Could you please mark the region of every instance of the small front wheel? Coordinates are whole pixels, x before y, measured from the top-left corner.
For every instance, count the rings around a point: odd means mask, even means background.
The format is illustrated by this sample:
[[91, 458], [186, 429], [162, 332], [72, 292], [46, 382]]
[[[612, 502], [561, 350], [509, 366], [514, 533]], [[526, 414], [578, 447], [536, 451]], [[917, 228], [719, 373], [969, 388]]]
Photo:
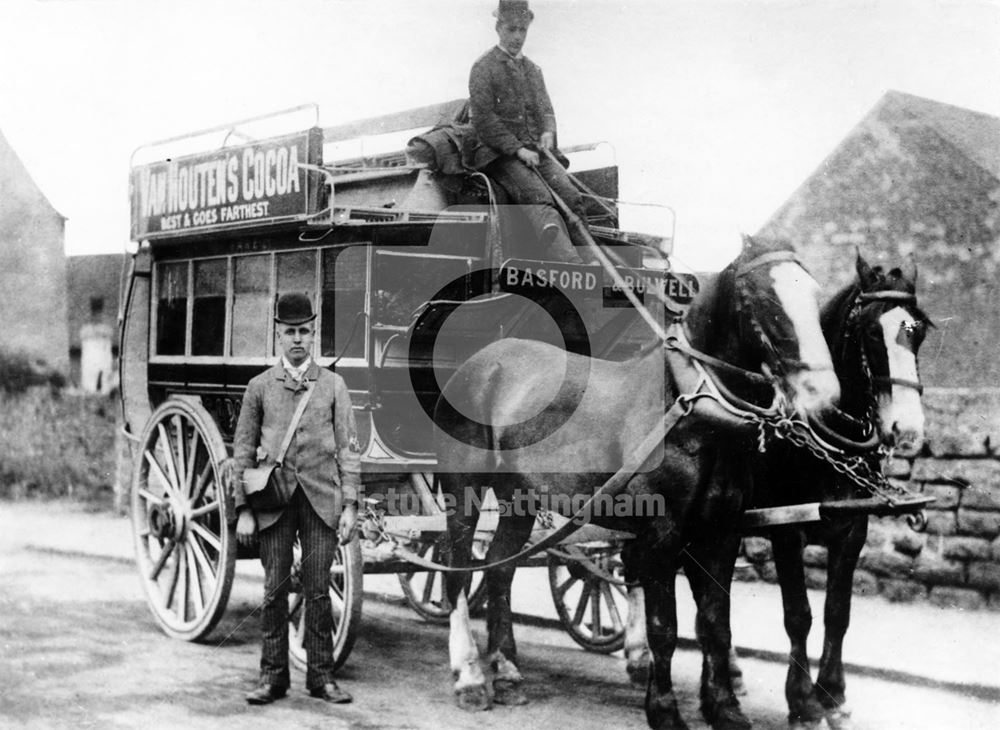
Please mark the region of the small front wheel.
[[[409, 606], [427, 621], [446, 624], [452, 609], [445, 592], [445, 575], [438, 571], [419, 571], [398, 574], [400, 585]], [[475, 614], [483, 607], [486, 601], [486, 589], [483, 571], [476, 571], [471, 574], [468, 601], [470, 613]], [[419, 549], [418, 554], [425, 559], [440, 563], [442, 559], [441, 538], [432, 542], [424, 543]], [[488, 541], [477, 539], [472, 543], [472, 558], [478, 561], [484, 560], [489, 545]]]
[[620, 544], [578, 546], [572, 553], [572, 559], [568, 560], [549, 552], [548, 567], [550, 587], [556, 610], [563, 625], [573, 640], [590, 652], [611, 653], [623, 648], [628, 607], [628, 597], [623, 582], [624, 568], [620, 555]]

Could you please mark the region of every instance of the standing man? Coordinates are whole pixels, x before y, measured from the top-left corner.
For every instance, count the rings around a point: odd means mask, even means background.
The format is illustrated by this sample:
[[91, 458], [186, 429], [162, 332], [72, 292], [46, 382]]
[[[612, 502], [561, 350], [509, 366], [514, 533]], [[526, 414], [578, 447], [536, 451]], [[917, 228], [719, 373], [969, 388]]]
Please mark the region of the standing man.
[[551, 248], [561, 260], [581, 264], [581, 253], [590, 261], [591, 255], [584, 241], [577, 241], [578, 247], [574, 249], [563, 220], [552, 197], [539, 175], [581, 219], [586, 220], [583, 199], [564, 169], [549, 153], [556, 153], [556, 119], [540, 68], [521, 53], [533, 15], [526, 0], [499, 0], [499, 8], [494, 12], [499, 43], [480, 57], [473, 65], [470, 75], [470, 116], [478, 137], [478, 145], [469, 150], [466, 162], [473, 168], [482, 171], [503, 187], [516, 203], [527, 206], [526, 213], [540, 241]]
[[[311, 356], [315, 318], [309, 296], [285, 293], [277, 302], [276, 335], [283, 354], [281, 361], [251, 380], [245, 393], [234, 440], [235, 478], [234, 496], [237, 513], [237, 539], [240, 545], [251, 545], [256, 535], [265, 572], [265, 594], [262, 606], [263, 642], [259, 686], [245, 696], [249, 704], [267, 704], [286, 695], [290, 682], [288, 662], [288, 595], [295, 537], [299, 537], [302, 550], [301, 573], [306, 613], [305, 648], [308, 659], [306, 686], [312, 696], [332, 703], [347, 703], [353, 698], [334, 682], [329, 574], [339, 541], [353, 540], [357, 517], [357, 494], [360, 483], [360, 456], [350, 395], [342, 377], [318, 366]], [[270, 479], [282, 494], [291, 495], [283, 508], [256, 511], [248, 504], [242, 479], [244, 468], [275, 462], [299, 402], [308, 395], [309, 399], [280, 466]]]

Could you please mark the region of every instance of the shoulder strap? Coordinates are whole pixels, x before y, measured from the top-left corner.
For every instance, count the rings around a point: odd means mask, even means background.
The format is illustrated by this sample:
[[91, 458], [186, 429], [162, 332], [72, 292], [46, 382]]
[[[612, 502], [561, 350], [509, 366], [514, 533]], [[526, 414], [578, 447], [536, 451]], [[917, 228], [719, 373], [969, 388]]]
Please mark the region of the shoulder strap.
[[306, 391], [295, 412], [294, 413], [276, 458], [276, 464], [281, 465], [295, 430], [303, 414], [314, 387], [314, 382], [310, 380], [306, 387]]

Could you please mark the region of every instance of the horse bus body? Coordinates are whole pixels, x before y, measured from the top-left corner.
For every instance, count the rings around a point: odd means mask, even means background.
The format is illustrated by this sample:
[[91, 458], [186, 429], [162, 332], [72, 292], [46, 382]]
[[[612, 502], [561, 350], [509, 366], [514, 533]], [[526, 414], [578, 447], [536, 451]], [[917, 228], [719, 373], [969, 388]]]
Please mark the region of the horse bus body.
[[[156, 623], [169, 635], [193, 641], [206, 637], [225, 610], [237, 558], [253, 556], [236, 548], [232, 499], [224, 482], [225, 465], [246, 384], [277, 357], [272, 320], [276, 297], [292, 290], [310, 295], [318, 312], [315, 360], [343, 375], [351, 393], [361, 442], [366, 503], [361, 505], [365, 540], [342, 546], [331, 577], [337, 663], [347, 659], [360, 617], [363, 572], [397, 572], [410, 603], [426, 618], [446, 618], [442, 584], [391, 550], [400, 542], [421, 557], [435, 559], [445, 524], [443, 507], [431, 477], [436, 464], [429, 411], [449, 374], [481, 347], [502, 336], [528, 337], [618, 360], [635, 353], [642, 343], [638, 317], [627, 307], [602, 307], [606, 285], [593, 270], [534, 260], [532, 242], [515, 217], [501, 219], [487, 185], [482, 199], [462, 198], [398, 154], [344, 160], [324, 167], [324, 154], [345, 140], [367, 133], [425, 128], [451, 118], [462, 104], [454, 102], [373, 120], [236, 144], [259, 119], [198, 133], [222, 141], [215, 150], [167, 158], [142, 150], [151, 161], [132, 166], [133, 240], [137, 242], [121, 312], [121, 393], [125, 428], [133, 454], [132, 511], [137, 562]], [[681, 302], [692, 294], [697, 281], [641, 267], [642, 257], [616, 225], [613, 209], [596, 205], [590, 227], [599, 242], [617, 250], [627, 276], [659, 283], [669, 276]], [[604, 651], [620, 647], [624, 629], [618, 620], [610, 630], [569, 619], [567, 605], [559, 605], [576, 640]], [[576, 329], [554, 327], [567, 303], [550, 295], [552, 277], [564, 279], [575, 308], [589, 312]], [[580, 174], [593, 189], [613, 200], [617, 195], [617, 168], [608, 167]], [[576, 560], [605, 560], [608, 550], [584, 536]], [[301, 603], [294, 597], [290, 629], [301, 639]], [[481, 542], [488, 540], [488, 516], [481, 525]], [[550, 558], [554, 576], [562, 563]]]

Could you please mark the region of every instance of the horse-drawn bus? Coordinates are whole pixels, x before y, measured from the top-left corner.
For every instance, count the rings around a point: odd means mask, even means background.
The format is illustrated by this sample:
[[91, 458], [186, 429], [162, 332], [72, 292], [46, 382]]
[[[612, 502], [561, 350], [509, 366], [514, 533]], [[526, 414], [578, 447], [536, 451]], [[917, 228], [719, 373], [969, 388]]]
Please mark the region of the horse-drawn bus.
[[[622, 359], [636, 352], [645, 336], [636, 313], [601, 269], [549, 261], [523, 220], [497, 203], [502, 194], [482, 175], [449, 174], [433, 162], [413, 164], [403, 152], [364, 153], [362, 145], [389, 133], [446, 126], [460, 113], [464, 102], [457, 101], [361, 122], [253, 139], [249, 135], [269, 124], [318, 112], [310, 106], [150, 144], [136, 151], [131, 174], [132, 238], [137, 244], [123, 297], [121, 379], [124, 418], [134, 457], [132, 511], [138, 564], [153, 614], [165, 633], [192, 641], [207, 636], [225, 609], [237, 558], [244, 557], [232, 534], [233, 507], [219, 471], [227, 457], [246, 383], [278, 355], [271, 324], [276, 299], [288, 291], [308, 294], [318, 314], [315, 359], [343, 375], [351, 391], [363, 451], [363, 539], [343, 546], [332, 577], [337, 662], [347, 658], [360, 619], [363, 572], [398, 573], [409, 603], [427, 619], [447, 616], [440, 577], [398, 557], [393, 548], [403, 545], [420, 557], [438, 559], [445, 517], [440, 493], [435, 491], [430, 411], [449, 373], [479, 348], [501, 337], [530, 337], [603, 358]], [[573, 637], [589, 648], [610, 651], [622, 646], [621, 586], [610, 591], [601, 578], [615, 574], [617, 549], [585, 531], [571, 555], [587, 564], [565, 566], [565, 550], [534, 561], [549, 566], [557, 607]], [[662, 235], [627, 233], [618, 228], [617, 167], [607, 164], [575, 174], [592, 195], [586, 224], [597, 241], [613, 253], [628, 284], [641, 293], [644, 286], [663, 286], [680, 309], [696, 292], [697, 278], [670, 272], [662, 265], [672, 238], [672, 213], [664, 207]], [[488, 510], [480, 525], [482, 546], [487, 542], [496, 513]], [[594, 146], [568, 150], [571, 157], [595, 156]], [[643, 267], [650, 253], [660, 254], [654, 268]], [[291, 621], [302, 619], [297, 595]]]
[[[223, 478], [246, 384], [279, 355], [271, 322], [281, 294], [305, 293], [317, 314], [314, 359], [343, 375], [352, 395], [362, 456], [361, 539], [341, 545], [331, 575], [335, 663], [346, 661], [359, 628], [364, 573], [396, 573], [409, 604], [428, 620], [451, 616], [458, 583], [444, 571], [476, 568], [492, 543], [491, 564], [547, 565], [555, 608], [572, 637], [589, 650], [614, 651], [626, 643], [626, 610], [653, 610], [649, 625], [673, 622], [671, 576], [683, 563], [705, 616], [698, 629], [713, 631], [711, 666], [724, 667], [729, 637], [727, 584], [740, 530], [806, 523], [850, 527], [850, 544], [836, 584], [849, 589], [867, 514], [917, 513], [927, 500], [905, 494], [881, 476], [879, 444], [922, 433], [916, 353], [927, 319], [916, 306], [915, 273], [873, 270], [858, 258], [859, 283], [844, 290], [819, 316], [816, 285], [786, 244], [752, 242], [718, 276], [703, 280], [670, 267], [673, 219], [667, 207], [658, 233], [625, 232], [615, 164], [592, 165], [573, 174], [587, 201], [586, 220], [567, 218], [582, 230], [601, 265], [559, 262], [489, 178], [460, 168], [462, 100], [335, 127], [320, 128], [316, 107], [245, 120], [137, 149], [131, 171], [132, 239], [137, 243], [122, 301], [120, 378], [124, 425], [133, 453], [131, 508], [138, 568], [155, 621], [171, 636], [195, 641], [208, 635], [225, 610], [238, 558], [254, 556], [235, 543], [233, 498]], [[473, 505], [455, 509], [468, 447], [487, 458], [474, 472], [501, 471], [492, 495], [521, 483], [534, 495], [590, 498], [563, 508], [513, 515], [511, 503], [474, 489]], [[500, 443], [457, 444], [456, 433], [486, 433], [475, 419], [505, 412], [524, 418], [496, 426], [517, 442], [532, 446], [540, 429], [570, 427], [544, 449], [509, 455]], [[658, 673], [646, 692], [651, 725], [675, 721], [665, 632], [650, 650]], [[471, 707], [489, 703], [481, 678], [463, 673], [478, 662], [474, 646], [459, 637], [457, 693]], [[820, 489], [796, 491], [796, 474], [783, 471], [793, 457], [754, 456], [779, 440], [807, 460], [800, 472], [821, 468]], [[740, 720], [727, 673], [715, 670], [702, 680], [718, 683], [705, 717]], [[618, 496], [628, 488], [632, 512], [591, 522], [595, 498]], [[300, 586], [291, 596], [289, 623], [293, 656], [302, 663], [303, 604]], [[749, 473], [769, 465], [778, 487], [752, 505]], [[514, 644], [508, 619], [492, 621], [491, 646]], [[475, 578], [458, 599], [462, 611], [484, 598]], [[372, 141], [403, 132], [411, 139], [385, 151], [371, 150]], [[654, 520], [634, 512], [640, 497], [660, 500]], [[457, 548], [446, 532], [468, 520], [470, 540]], [[573, 405], [546, 427], [533, 413], [556, 413], [546, 402]], [[520, 682], [515, 666], [500, 656], [501, 683]], [[593, 160], [607, 154], [599, 145], [563, 150]], [[657, 592], [638, 602], [623, 580]], [[541, 556], [522, 550], [524, 525]], [[461, 395], [485, 410], [461, 412]], [[573, 476], [550, 476], [571, 461]], [[641, 630], [630, 648], [646, 650]], [[509, 599], [489, 609], [509, 612]], [[452, 565], [441, 565], [446, 544]]]

